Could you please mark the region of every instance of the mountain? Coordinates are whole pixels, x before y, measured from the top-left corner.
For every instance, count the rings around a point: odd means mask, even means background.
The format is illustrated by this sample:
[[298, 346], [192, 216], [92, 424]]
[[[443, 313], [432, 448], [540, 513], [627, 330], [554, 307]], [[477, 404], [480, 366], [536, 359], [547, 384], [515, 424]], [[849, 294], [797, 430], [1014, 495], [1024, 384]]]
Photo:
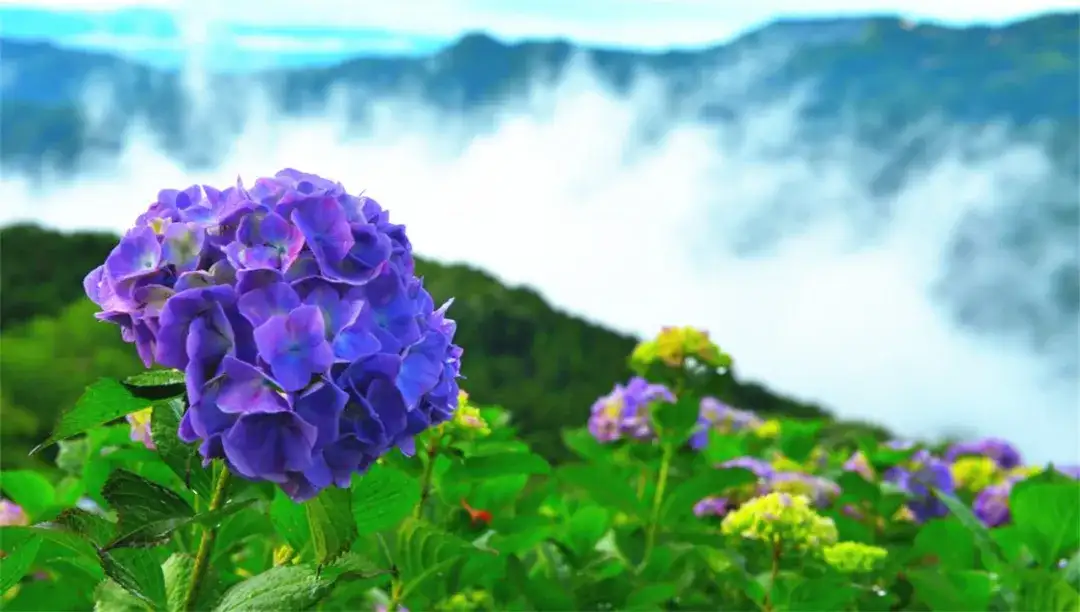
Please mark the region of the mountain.
[[[458, 323], [456, 341], [465, 348], [462, 385], [478, 403], [505, 405], [526, 436], [546, 455], [556, 460], [565, 456], [559, 430], [582, 425], [594, 400], [631, 375], [626, 362], [636, 340], [556, 310], [530, 289], [507, 287], [486, 273], [463, 265], [448, 266], [420, 259], [416, 267], [437, 303], [456, 296], [449, 313]], [[5, 382], [0, 398], [4, 451], [0, 463], [22, 462], [26, 451], [42, 439], [60, 411], [73, 403], [87, 384], [102, 376], [125, 377], [142, 369], [131, 346], [122, 343], [118, 328], [93, 319], [94, 306], [82, 295], [82, 276], [105, 259], [119, 237], [97, 232], [64, 233], [24, 223], [0, 228], [0, 319], [2, 351], [0, 355], [0, 376]], [[751, 407], [763, 414], [809, 417], [828, 416], [821, 407], [778, 395], [754, 382], [742, 380], [732, 372], [714, 392], [735, 405]], [[848, 431], [868, 431], [883, 435], [879, 429], [861, 425], [834, 426], [836, 436]], [[35, 257], [19, 256], [32, 251]]]

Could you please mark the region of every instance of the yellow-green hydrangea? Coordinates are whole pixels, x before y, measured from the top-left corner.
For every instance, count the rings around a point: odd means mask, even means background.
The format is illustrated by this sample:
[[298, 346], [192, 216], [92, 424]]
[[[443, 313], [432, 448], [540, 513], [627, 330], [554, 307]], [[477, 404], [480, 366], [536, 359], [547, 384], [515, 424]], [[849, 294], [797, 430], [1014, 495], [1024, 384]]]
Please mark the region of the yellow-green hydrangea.
[[477, 436], [482, 437], [489, 435], [491, 431], [490, 427], [481, 415], [480, 410], [476, 407], [470, 404], [468, 400], [468, 395], [464, 390], [460, 390], [458, 407], [455, 411], [451, 422], [453, 427], [459, 431], [470, 433]]
[[450, 597], [437, 606], [437, 610], [448, 612], [471, 612], [477, 610], [486, 609], [490, 608], [492, 602], [490, 596], [486, 591], [474, 589], [470, 589], [455, 594]]
[[663, 328], [656, 338], [640, 343], [634, 350], [631, 356], [632, 363], [639, 365], [648, 365], [658, 360], [671, 367], [681, 367], [689, 356], [705, 364], [714, 367], [724, 367], [730, 363], [730, 358], [722, 352], [710, 339], [707, 332], [688, 326]]
[[818, 515], [813, 509], [810, 498], [804, 495], [793, 495], [781, 492], [773, 492], [750, 500], [726, 516], [720, 526], [723, 533], [785, 546], [812, 550], [836, 542], [838, 536], [836, 527], [832, 520]]
[[785, 471], [798, 472], [803, 470], [803, 466], [799, 463], [787, 457], [781, 453], [778, 452], [773, 454], [770, 464], [776, 471]]
[[995, 461], [989, 457], [979, 456], [965, 456], [957, 459], [952, 465], [950, 469], [955, 486], [959, 489], [975, 492], [980, 491], [990, 485], [1000, 481], [1001, 473]]
[[830, 545], [823, 548], [822, 553], [826, 563], [842, 573], [866, 573], [874, 570], [887, 556], [887, 551], [882, 548], [857, 542], [845, 541]]
[[758, 437], [766, 439], [773, 439], [778, 438], [781, 432], [781, 422], [775, 419], [770, 419], [762, 422], [760, 425], [753, 429], [753, 434]]

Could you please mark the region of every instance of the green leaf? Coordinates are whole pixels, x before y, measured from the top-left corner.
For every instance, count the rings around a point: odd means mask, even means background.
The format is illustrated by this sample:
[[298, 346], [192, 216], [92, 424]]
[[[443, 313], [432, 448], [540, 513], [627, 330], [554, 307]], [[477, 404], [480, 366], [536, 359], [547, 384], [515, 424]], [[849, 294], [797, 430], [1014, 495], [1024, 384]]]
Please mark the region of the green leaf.
[[124, 548], [100, 553], [101, 564], [108, 576], [127, 591], [148, 605], [156, 609], [163, 609], [166, 605], [166, 593], [163, 571], [152, 552], [141, 549]]
[[933, 610], [987, 610], [993, 593], [993, 581], [987, 573], [969, 570], [959, 570], [943, 571], [937, 569], [907, 571], [908, 580], [913, 584], [915, 597], [927, 605]]
[[177, 387], [182, 391], [185, 381], [183, 372], [173, 369], [159, 369], [143, 372], [126, 378], [123, 382], [127, 386], [144, 388]]
[[185, 500], [171, 490], [148, 480], [130, 471], [119, 469], [111, 474], [102, 491], [103, 496], [118, 515], [117, 531], [122, 537], [139, 532], [148, 526], [176, 519], [188, 519], [195, 513]]
[[[477, 549], [463, 540], [421, 520], [409, 517], [402, 524], [398, 532], [395, 560], [399, 568], [405, 595], [419, 589], [429, 581], [443, 574], [450, 574], [453, 567], [462, 562]], [[441, 588], [445, 589], [448, 585], [443, 577]]]
[[700, 412], [700, 398], [690, 394], [682, 394], [675, 403], [658, 402], [653, 405], [653, 418], [658, 425], [663, 439], [671, 441], [682, 441], [689, 437], [697, 422]]
[[176, 517], [156, 520], [145, 524], [116, 538], [104, 547], [108, 550], [129, 547], [153, 546], [165, 541], [176, 531], [193, 524], [197, 524], [210, 528], [215, 528], [227, 518], [255, 503], [256, 499], [249, 499], [239, 502], [230, 503], [221, 508], [187, 517]]
[[940, 564], [946, 568], [956, 570], [975, 569], [976, 553], [975, 536], [957, 519], [951, 517], [944, 519], [934, 519], [924, 524], [916, 536], [912, 550], [917, 555], [932, 555], [938, 558]]
[[938, 490], [934, 490], [935, 495], [944, 503], [951, 513], [973, 535], [975, 543], [981, 554], [983, 563], [992, 571], [1001, 571], [1005, 566], [1004, 556], [1000, 548], [990, 535], [989, 531], [965, 504], [955, 497]]
[[37, 472], [29, 470], [0, 471], [0, 487], [9, 498], [20, 506], [35, 522], [52, 507], [56, 504], [56, 495], [53, 485], [44, 476]]
[[310, 541], [309, 537], [310, 531], [305, 508], [288, 497], [280, 488], [275, 494], [270, 506], [270, 518], [275, 530], [289, 545], [298, 554], [302, 553], [309, 545]]
[[115, 537], [116, 525], [103, 517], [90, 513], [78, 508], [72, 508], [61, 513], [53, 522], [63, 529], [80, 535], [97, 547], [103, 546]]
[[610, 449], [595, 439], [585, 427], [571, 430], [569, 429], [562, 431], [562, 439], [565, 446], [579, 456], [584, 459], [591, 461], [604, 461], [610, 457]]
[[866, 480], [862, 475], [852, 471], [844, 471], [836, 481], [841, 489], [841, 495], [837, 501], [838, 504], [851, 503], [861, 506], [866, 503], [872, 508], [876, 508], [881, 498], [881, 489], [875, 484]]
[[735, 488], [755, 483], [757, 479], [753, 473], [743, 468], [727, 468], [723, 469], [711, 469], [680, 484], [673, 489], [664, 503], [662, 511], [663, 522], [668, 523], [684, 519], [692, 515], [694, 505], [702, 499], [711, 496], [719, 496], [728, 491]]
[[412, 512], [420, 500], [421, 494], [419, 486], [415, 479], [392, 467], [376, 464], [367, 473], [354, 480], [352, 487], [352, 511], [359, 534], [371, 534], [395, 527]]
[[184, 403], [180, 397], [154, 403], [151, 421], [151, 435], [161, 459], [176, 473], [187, 486], [204, 500], [209, 500], [211, 496], [212, 482], [211, 470], [202, 466], [202, 458], [196, 445], [185, 444], [178, 436], [179, 425], [183, 415]]
[[[161, 565], [165, 583], [167, 608], [168, 612], [184, 612], [184, 603], [191, 585], [194, 566], [194, 558], [190, 555], [178, 553], [172, 555]], [[195, 610], [209, 610], [222, 593], [219, 591], [220, 582], [214, 572], [208, 571], [204, 576], [200, 586], [195, 604]]]
[[63, 563], [79, 570], [95, 582], [103, 577], [98, 554], [94, 547], [84, 538], [64, 530], [38, 527], [22, 527], [9, 526], [0, 528], [0, 541], [5, 549], [15, 548], [34, 536], [42, 538], [42, 545], [37, 554], [37, 564]]
[[809, 421], [787, 420], [782, 423], [780, 438], [780, 448], [785, 456], [797, 462], [804, 462], [810, 455], [816, 443], [817, 435], [823, 425], [822, 421]]
[[214, 612], [248, 612], [256, 610], [304, 610], [312, 608], [330, 593], [335, 583], [329, 577], [321, 576], [315, 568], [305, 565], [278, 566], [233, 586], [227, 590]]
[[664, 609], [661, 605], [677, 596], [680, 589], [677, 585], [665, 583], [642, 586], [629, 594], [625, 603], [624, 607], [629, 610], [652, 609]]
[[1020, 579], [1019, 598], [1016, 606], [1011, 609], [1024, 610], [1035, 610], [1053, 612], [1074, 612], [1080, 609], [1080, 592], [1061, 575], [1051, 570], [1041, 569], [1026, 569], [1020, 571], [1016, 577]]
[[550, 472], [550, 465], [540, 456], [530, 452], [512, 452], [466, 458], [462, 463], [453, 465], [442, 478], [451, 481], [483, 480], [505, 476], [531, 474], [546, 474]]
[[850, 610], [849, 603], [856, 598], [856, 591], [851, 583], [843, 579], [824, 577], [813, 579], [797, 581], [792, 587], [787, 595], [787, 608], [793, 610]]
[[585, 555], [594, 550], [599, 540], [605, 535], [610, 525], [611, 515], [605, 508], [593, 505], [588, 505], [578, 509], [570, 518], [567, 527], [567, 543], [577, 555]]
[[594, 465], [573, 464], [560, 467], [557, 473], [557, 478], [568, 486], [579, 489], [588, 494], [591, 499], [605, 506], [609, 506], [635, 516], [641, 516], [643, 509], [636, 492], [625, 479], [604, 466]]
[[1077, 527], [1080, 523], [1080, 481], [1054, 483], [1034, 482], [1022, 482], [1017, 484], [1011, 493], [1009, 503], [1014, 523], [1024, 542], [1042, 567], [1052, 567], [1080, 544], [1080, 531]]
[[9, 553], [0, 564], [0, 594], [6, 593], [8, 589], [15, 585], [28, 573], [31, 566], [35, 561], [42, 544], [42, 539], [38, 536], [32, 536]]
[[152, 609], [141, 599], [130, 593], [113, 580], [107, 579], [100, 583], [94, 591], [94, 612], [145, 612]]
[[712, 429], [708, 435], [708, 441], [702, 455], [712, 464], [718, 464], [739, 457], [747, 455], [747, 444], [745, 436], [739, 435], [723, 435]]
[[328, 563], [346, 551], [358, 534], [351, 506], [351, 494], [348, 490], [332, 487], [321, 490], [320, 495], [304, 503], [312, 543], [316, 556], [316, 561], [321, 565]]
[[34, 448], [31, 455], [61, 440], [66, 439], [134, 412], [147, 408], [148, 401], [134, 397], [120, 382], [109, 379], [101, 379], [88, 387], [74, 407], [62, 414], [53, 432], [46, 441]]

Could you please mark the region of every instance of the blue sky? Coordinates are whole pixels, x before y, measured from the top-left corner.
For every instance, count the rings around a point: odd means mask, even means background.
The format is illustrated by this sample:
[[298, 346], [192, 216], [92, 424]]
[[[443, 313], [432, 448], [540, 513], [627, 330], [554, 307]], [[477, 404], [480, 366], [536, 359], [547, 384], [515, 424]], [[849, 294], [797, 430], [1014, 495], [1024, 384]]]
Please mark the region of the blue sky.
[[605, 46], [656, 48], [698, 46], [723, 42], [744, 31], [777, 18], [890, 13], [910, 18], [956, 24], [997, 23], [1049, 11], [1075, 9], [1074, 0], [909, 0], [905, 2], [862, 0], [749, 0], [511, 0], [277, 0], [0, 0], [0, 29], [5, 36], [49, 39], [69, 45], [119, 52], [151, 61], [169, 63], [190, 48], [212, 49], [215, 61], [237, 61], [258, 56], [301, 59], [306, 62], [322, 58], [330, 60], [358, 53], [426, 53], [467, 32], [483, 30], [505, 40], [558, 37]]

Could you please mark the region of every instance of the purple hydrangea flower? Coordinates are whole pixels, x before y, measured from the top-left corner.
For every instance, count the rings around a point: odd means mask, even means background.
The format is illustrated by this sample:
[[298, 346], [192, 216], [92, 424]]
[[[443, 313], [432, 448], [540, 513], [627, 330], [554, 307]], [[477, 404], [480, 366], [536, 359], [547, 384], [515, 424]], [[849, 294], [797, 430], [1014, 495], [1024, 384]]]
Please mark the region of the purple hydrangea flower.
[[1008, 479], [1003, 482], [985, 487], [976, 497], [972, 506], [974, 514], [988, 527], [996, 527], [1008, 523], [1011, 519], [1009, 504], [1009, 498], [1016, 479]]
[[694, 505], [693, 510], [694, 514], [699, 517], [713, 516], [714, 517], [721, 517], [725, 515], [729, 509], [729, 503], [727, 498], [711, 496], [702, 499]]
[[361, 473], [393, 447], [411, 455], [415, 435], [450, 418], [457, 406], [461, 348], [452, 343], [457, 325], [445, 316], [449, 303], [438, 309], [416, 274], [412, 248], [403, 226], [390, 223], [389, 214], [373, 199], [348, 194], [341, 184], [288, 168], [271, 177], [220, 190], [207, 186], [163, 191], [107, 258], [84, 282], [87, 295], [103, 309], [96, 317], [120, 325], [124, 340], [134, 343], [146, 366], [156, 363], [185, 371], [189, 404], [177, 435], [186, 442], [199, 442], [203, 460], [223, 459], [233, 472], [251, 480], [275, 482], [296, 501], [307, 500], [329, 485], [347, 487], [353, 474]]
[[29, 517], [20, 505], [5, 499], [0, 499], [0, 526], [24, 526], [29, 524]]
[[860, 451], [855, 451], [845, 462], [842, 467], [843, 470], [857, 473], [865, 479], [872, 482], [875, 477], [874, 469], [865, 454]]
[[985, 438], [980, 440], [956, 443], [947, 450], [945, 459], [951, 462], [962, 456], [983, 456], [994, 460], [1001, 468], [1006, 470], [1018, 467], [1022, 463], [1020, 455], [1014, 446], [1003, 440], [996, 438]]
[[948, 515], [948, 509], [934, 493], [931, 489], [937, 489], [945, 493], [953, 494], [955, 489], [949, 464], [926, 451], [917, 451], [907, 466], [899, 466], [892, 468], [885, 473], [884, 479], [908, 493], [913, 498], [906, 504], [917, 522], [923, 522], [931, 518]]
[[722, 469], [733, 468], [743, 468], [753, 473], [761, 479], [767, 480], [771, 478], [776, 472], [775, 468], [768, 462], [758, 458], [747, 456], [735, 458], [725, 461], [717, 466]]
[[652, 438], [653, 432], [649, 410], [653, 403], [662, 401], [672, 403], [676, 401], [674, 395], [663, 385], [651, 383], [641, 377], [633, 377], [626, 385], [616, 384], [611, 393], [598, 399], [592, 406], [588, 426], [589, 431], [598, 441], [605, 443], [627, 438], [642, 440]]
[[700, 400], [699, 416], [696, 428], [689, 441], [690, 447], [695, 450], [700, 450], [707, 445], [710, 429], [724, 434], [742, 431], [762, 426], [763, 421], [752, 412], [734, 408], [713, 397], [705, 397]]

